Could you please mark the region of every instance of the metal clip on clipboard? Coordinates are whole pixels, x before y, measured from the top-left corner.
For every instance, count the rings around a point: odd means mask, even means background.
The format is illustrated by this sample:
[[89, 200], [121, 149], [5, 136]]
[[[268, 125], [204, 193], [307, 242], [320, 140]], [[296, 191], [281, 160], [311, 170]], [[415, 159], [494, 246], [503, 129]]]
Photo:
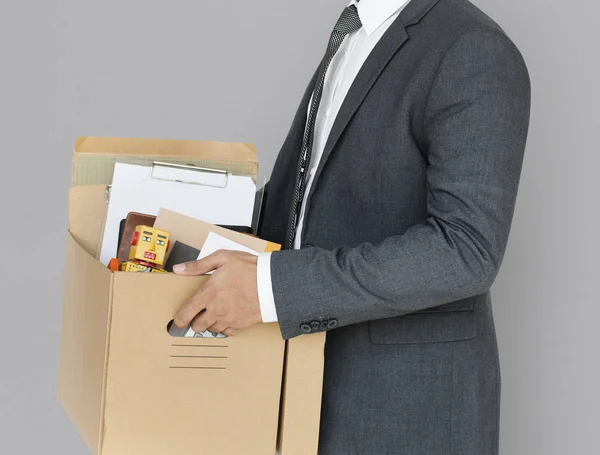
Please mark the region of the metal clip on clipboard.
[[224, 170], [205, 168], [192, 165], [186, 165], [163, 162], [152, 162], [150, 177], [157, 180], [170, 181], [181, 183], [202, 185], [223, 188], [227, 187], [228, 179], [228, 172]]
[[[189, 164], [186, 165], [154, 161], [150, 168], [150, 178], [156, 180], [207, 186], [218, 188], [226, 188], [228, 181], [228, 171], [224, 170], [207, 168], [196, 166]], [[106, 186], [105, 195], [105, 202], [109, 204], [112, 185], [110, 184]]]

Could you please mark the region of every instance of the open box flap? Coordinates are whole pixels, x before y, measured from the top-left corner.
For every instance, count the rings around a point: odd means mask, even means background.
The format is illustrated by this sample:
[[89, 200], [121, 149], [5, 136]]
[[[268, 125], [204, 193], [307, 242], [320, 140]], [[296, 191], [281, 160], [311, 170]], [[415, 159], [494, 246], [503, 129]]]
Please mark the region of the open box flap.
[[93, 185], [91, 186], [82, 186], [72, 187], [69, 192], [69, 231], [74, 238], [86, 252], [95, 257], [101, 240], [105, 220], [107, 204], [106, 203], [106, 185]]
[[234, 174], [252, 176], [255, 181], [258, 171], [258, 162], [255, 147], [245, 143], [181, 140], [139, 139], [92, 137], [80, 137], [75, 142], [74, 153], [72, 163], [72, 185], [106, 185], [111, 183], [115, 162], [150, 166], [155, 161], [169, 162], [175, 164], [190, 165], [212, 169], [225, 170]]

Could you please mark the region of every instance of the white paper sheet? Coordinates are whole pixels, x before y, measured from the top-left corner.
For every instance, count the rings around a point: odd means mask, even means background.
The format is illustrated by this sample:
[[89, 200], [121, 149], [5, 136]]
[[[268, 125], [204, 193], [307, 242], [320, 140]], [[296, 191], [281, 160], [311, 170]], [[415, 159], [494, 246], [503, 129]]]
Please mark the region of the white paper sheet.
[[[116, 255], [120, 221], [125, 218], [129, 212], [138, 212], [150, 215], [157, 215], [160, 208], [165, 208], [213, 224], [251, 226], [256, 187], [251, 177], [228, 175], [226, 188], [221, 188], [199, 184], [160, 180], [151, 177], [152, 167], [117, 163], [115, 167], [105, 228], [99, 260], [105, 265]], [[212, 182], [215, 174], [205, 173], [207, 181]], [[189, 171], [182, 171], [185, 180], [189, 180]], [[201, 182], [203, 173], [197, 171]], [[173, 170], [169, 174], [173, 179]]]
[[[240, 251], [249, 253], [258, 256], [259, 253], [247, 247], [213, 232], [210, 232], [207, 237], [202, 247], [199, 255], [197, 259], [200, 260], [221, 249], [235, 251]], [[212, 270], [206, 274], [213, 274]]]
[[199, 260], [221, 249], [235, 251], [246, 252], [258, 256], [259, 253], [247, 247], [213, 232], [210, 232], [207, 237], [205, 242], [198, 257]]

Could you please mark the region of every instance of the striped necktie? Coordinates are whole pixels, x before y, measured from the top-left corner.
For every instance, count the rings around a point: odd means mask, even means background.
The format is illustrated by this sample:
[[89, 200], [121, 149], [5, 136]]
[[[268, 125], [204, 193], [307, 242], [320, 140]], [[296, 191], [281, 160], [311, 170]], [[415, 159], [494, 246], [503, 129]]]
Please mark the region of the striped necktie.
[[300, 208], [302, 204], [306, 182], [306, 173], [310, 160], [312, 149], [315, 123], [320, 103], [326, 74], [329, 66], [333, 58], [339, 49], [344, 39], [347, 35], [360, 29], [362, 26], [355, 4], [345, 8], [337, 22], [331, 35], [325, 55], [321, 63], [311, 102], [310, 108], [305, 129], [300, 157], [297, 171], [294, 196], [290, 218], [289, 229], [286, 246], [291, 249], [293, 246]]

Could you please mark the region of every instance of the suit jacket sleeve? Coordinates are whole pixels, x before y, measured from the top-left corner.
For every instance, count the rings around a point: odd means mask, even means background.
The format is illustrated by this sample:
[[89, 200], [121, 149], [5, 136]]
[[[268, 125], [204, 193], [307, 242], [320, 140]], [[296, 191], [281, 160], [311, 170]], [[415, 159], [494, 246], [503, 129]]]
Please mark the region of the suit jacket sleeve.
[[314, 247], [297, 250], [272, 253], [271, 268], [274, 297], [282, 333], [285, 339], [301, 334], [300, 325], [311, 321], [336, 318], [338, 327], [375, 319], [399, 316], [486, 292], [496, 277], [506, 246], [515, 204], [529, 122], [530, 86], [527, 69], [518, 50], [500, 30], [488, 28], [465, 31], [449, 48], [433, 81], [423, 116], [423, 151], [428, 160], [428, 219], [399, 235], [393, 236], [378, 244], [365, 243], [355, 247], [340, 247], [330, 251]]

